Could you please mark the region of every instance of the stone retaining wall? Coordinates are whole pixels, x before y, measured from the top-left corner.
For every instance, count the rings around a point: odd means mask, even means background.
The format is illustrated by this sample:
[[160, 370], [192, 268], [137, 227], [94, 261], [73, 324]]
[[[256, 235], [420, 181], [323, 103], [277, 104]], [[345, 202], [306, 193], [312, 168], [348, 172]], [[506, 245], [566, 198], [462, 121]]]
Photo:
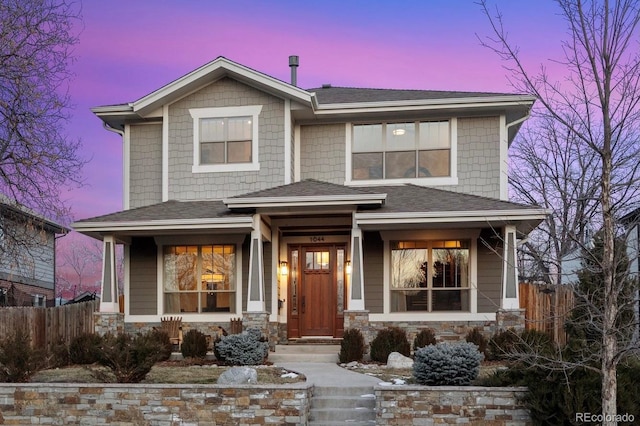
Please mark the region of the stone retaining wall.
[[420, 425], [449, 424], [473, 424], [497, 426], [533, 425], [529, 413], [520, 400], [527, 388], [502, 388], [447, 386], [440, 387], [422, 386], [375, 386], [377, 420], [376, 425]]
[[216, 385], [98, 384], [10, 384], [0, 383], [0, 424], [44, 424], [61, 425], [72, 424], [95, 425], [117, 424], [124, 425], [196, 425], [200, 424], [239, 425], [275, 424], [282, 425], [303, 425], [308, 423], [312, 384], [303, 384], [262, 386], [258, 385], [243, 385], [232, 388]]

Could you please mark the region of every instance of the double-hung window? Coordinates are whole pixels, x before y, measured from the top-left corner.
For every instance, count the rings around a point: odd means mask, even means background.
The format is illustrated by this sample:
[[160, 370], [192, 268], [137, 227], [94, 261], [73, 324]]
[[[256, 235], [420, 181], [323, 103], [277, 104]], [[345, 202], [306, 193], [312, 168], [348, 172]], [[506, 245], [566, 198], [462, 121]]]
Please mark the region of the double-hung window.
[[463, 311], [468, 312], [470, 308], [469, 297], [470, 288], [469, 265], [469, 252], [470, 242], [465, 240], [448, 240], [444, 241], [397, 241], [391, 242], [391, 281], [390, 296], [392, 312], [421, 311], [425, 312], [444, 311]]
[[245, 107], [208, 108], [189, 109], [193, 120], [194, 144], [194, 159], [193, 172], [242, 171], [259, 170], [258, 157], [259, 135], [258, 119], [262, 106], [247, 106]]
[[359, 124], [353, 126], [351, 158], [352, 180], [408, 179], [438, 177], [448, 177], [452, 176], [451, 163], [451, 134], [449, 121], [418, 121], [414, 122]]
[[207, 245], [165, 246], [163, 250], [164, 313], [172, 313], [235, 312], [236, 280], [236, 268], [235, 245], [228, 245]]

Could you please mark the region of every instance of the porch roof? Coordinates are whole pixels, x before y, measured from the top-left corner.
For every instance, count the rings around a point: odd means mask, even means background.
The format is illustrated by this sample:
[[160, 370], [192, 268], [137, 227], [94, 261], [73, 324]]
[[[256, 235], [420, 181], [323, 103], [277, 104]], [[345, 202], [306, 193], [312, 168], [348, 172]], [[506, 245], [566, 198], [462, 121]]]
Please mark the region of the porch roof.
[[311, 207], [316, 215], [322, 207], [330, 208], [337, 205], [348, 206], [355, 214], [355, 220], [361, 227], [371, 229], [383, 229], [419, 226], [500, 226], [504, 224], [516, 224], [521, 232], [528, 233], [544, 219], [548, 212], [541, 208], [485, 197], [414, 185], [352, 187], [313, 180], [305, 180], [299, 182], [240, 195], [222, 200], [196, 201], [170, 201], [82, 220], [72, 224], [77, 231], [91, 235], [112, 232], [133, 232], [180, 231], [210, 229], [248, 231], [252, 228], [252, 214], [263, 208], [271, 214], [278, 214], [278, 207], [289, 213], [292, 207], [306, 208]]

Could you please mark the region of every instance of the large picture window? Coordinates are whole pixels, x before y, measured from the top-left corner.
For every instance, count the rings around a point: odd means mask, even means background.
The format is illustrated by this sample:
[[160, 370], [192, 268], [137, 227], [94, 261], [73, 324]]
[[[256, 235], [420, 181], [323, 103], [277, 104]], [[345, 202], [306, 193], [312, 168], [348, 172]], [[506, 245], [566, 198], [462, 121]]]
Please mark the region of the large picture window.
[[352, 180], [404, 179], [437, 177], [451, 177], [451, 138], [449, 121], [425, 121], [421, 122], [387, 123], [363, 124], [353, 125], [352, 164]]
[[459, 240], [449, 240], [445, 241], [397, 241], [391, 243], [391, 312], [420, 311], [429, 312], [440, 311], [462, 311], [466, 312], [470, 311], [469, 296], [469, 241]]
[[259, 105], [252, 106], [212, 108], [197, 108], [189, 110], [193, 120], [194, 165], [192, 169], [193, 173], [212, 172], [243, 171], [259, 170], [258, 155], [259, 115], [263, 107]]
[[174, 313], [235, 312], [236, 274], [235, 245], [205, 245], [203, 246], [165, 246], [163, 255], [164, 303], [164, 313]]

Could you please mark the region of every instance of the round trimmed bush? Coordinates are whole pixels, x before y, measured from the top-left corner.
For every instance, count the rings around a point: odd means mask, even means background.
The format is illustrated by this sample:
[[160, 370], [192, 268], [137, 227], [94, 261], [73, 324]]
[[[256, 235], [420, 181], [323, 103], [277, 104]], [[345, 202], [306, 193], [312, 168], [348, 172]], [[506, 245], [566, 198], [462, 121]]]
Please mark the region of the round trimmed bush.
[[247, 330], [239, 334], [234, 334], [226, 336], [222, 336], [216, 344], [215, 351], [220, 360], [229, 365], [262, 365], [269, 352], [268, 342], [263, 340], [260, 331]]
[[379, 362], [386, 363], [390, 353], [394, 352], [398, 352], [405, 356], [410, 356], [410, 345], [405, 331], [397, 327], [389, 327], [386, 329], [380, 330], [374, 339], [371, 343], [370, 350], [371, 360]]
[[416, 351], [414, 363], [414, 377], [419, 384], [426, 385], [450, 385], [457, 386], [470, 384], [473, 380], [477, 378], [483, 356], [478, 350], [477, 346], [468, 342], [459, 342], [455, 343], [440, 343], [436, 345], [427, 346]]

